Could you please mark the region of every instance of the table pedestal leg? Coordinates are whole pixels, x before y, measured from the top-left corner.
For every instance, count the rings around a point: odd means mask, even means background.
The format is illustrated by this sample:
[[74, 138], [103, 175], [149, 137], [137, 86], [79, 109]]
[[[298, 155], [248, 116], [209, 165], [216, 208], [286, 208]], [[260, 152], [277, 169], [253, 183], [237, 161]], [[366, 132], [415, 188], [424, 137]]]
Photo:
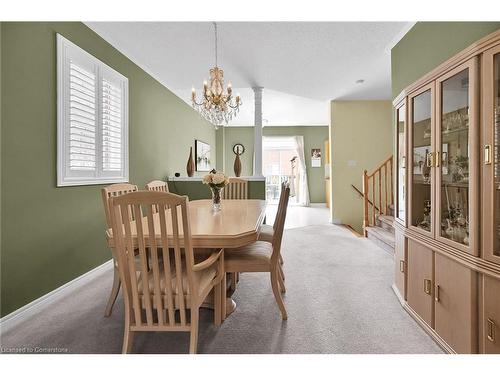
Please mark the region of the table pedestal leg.
[[[236, 303], [231, 297], [234, 292], [235, 286], [233, 289], [233, 285], [236, 285], [236, 281], [233, 281], [232, 277], [229, 278], [229, 283], [226, 282], [227, 275], [224, 275], [224, 279], [222, 283], [222, 287], [226, 286], [226, 290], [222, 292], [222, 295], [227, 297], [222, 299], [222, 307], [223, 314], [222, 321], [228, 316], [235, 311], [236, 307]], [[201, 306], [203, 308], [214, 309], [214, 294], [212, 290], [209, 294]]]

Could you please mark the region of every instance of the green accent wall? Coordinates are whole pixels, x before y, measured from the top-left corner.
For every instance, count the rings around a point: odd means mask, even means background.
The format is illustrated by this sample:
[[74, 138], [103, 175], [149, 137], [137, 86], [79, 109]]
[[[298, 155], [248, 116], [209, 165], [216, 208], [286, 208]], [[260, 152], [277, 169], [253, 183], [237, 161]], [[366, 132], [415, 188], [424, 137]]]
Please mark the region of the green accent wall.
[[5, 315], [43, 295], [110, 259], [111, 255], [106, 246], [104, 215], [100, 194], [101, 185], [56, 188], [56, 32], [61, 34], [129, 79], [129, 133], [130, 181], [142, 187], [150, 180], [163, 179], [177, 171], [184, 175], [190, 146], [194, 146], [195, 137], [212, 145], [212, 151], [216, 154], [215, 130], [185, 103], [81, 22], [57, 23], [38, 22], [20, 23], [3, 22], [0, 27], [1, 43], [1, 276], [1, 316]]
[[[311, 203], [325, 203], [324, 157], [324, 142], [328, 140], [329, 134], [328, 126], [265, 126], [263, 129], [263, 136], [293, 136], [295, 135], [304, 137], [304, 148], [310, 198]], [[222, 165], [222, 154], [220, 150], [224, 149], [223, 154], [225, 158], [225, 173], [234, 177], [234, 171], [233, 167], [234, 163], [235, 155], [232, 150], [233, 146], [237, 143], [242, 143], [245, 147], [245, 153], [241, 156], [242, 170], [241, 176], [251, 176], [253, 172], [254, 132], [253, 126], [235, 126], [217, 130], [217, 148], [220, 154], [217, 163], [218, 167]], [[311, 168], [311, 157], [310, 153], [312, 148], [320, 148], [322, 151], [322, 166], [319, 168]]]
[[348, 224], [361, 234], [363, 223], [363, 201], [359, 194], [352, 188], [351, 184], [355, 186], [362, 192], [362, 178], [364, 169], [370, 172], [392, 154], [392, 101], [331, 101], [331, 150], [332, 155], [331, 172], [332, 196], [332, 222], [337, 224]]
[[476, 41], [500, 28], [500, 22], [418, 22], [398, 43], [391, 51], [392, 98], [394, 98], [406, 87]]

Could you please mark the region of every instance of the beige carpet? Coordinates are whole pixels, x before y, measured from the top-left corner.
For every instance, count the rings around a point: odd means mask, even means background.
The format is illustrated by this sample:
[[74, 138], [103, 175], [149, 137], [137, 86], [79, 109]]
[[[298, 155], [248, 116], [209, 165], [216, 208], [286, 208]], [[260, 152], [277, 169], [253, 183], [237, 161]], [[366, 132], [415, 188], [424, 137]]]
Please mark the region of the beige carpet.
[[[364, 238], [357, 238], [344, 228], [331, 225], [320, 225], [285, 230], [283, 251], [287, 289], [285, 300], [289, 319], [283, 322], [271, 291], [269, 277], [265, 274], [243, 274], [234, 297], [238, 309], [217, 329], [212, 323], [211, 310], [202, 310], [198, 351], [202, 353], [443, 353], [439, 348], [403, 310], [391, 289], [394, 265], [391, 256]], [[2, 340], [2, 347], [50, 347], [67, 348], [70, 353], [120, 353], [123, 330], [123, 304], [120, 297], [110, 318], [102, 317], [113, 277], [111, 271], [79, 290], [73, 296], [59, 300], [27, 323], [4, 334]], [[132, 350], [136, 353], [187, 353], [189, 340], [187, 333], [138, 333]]]

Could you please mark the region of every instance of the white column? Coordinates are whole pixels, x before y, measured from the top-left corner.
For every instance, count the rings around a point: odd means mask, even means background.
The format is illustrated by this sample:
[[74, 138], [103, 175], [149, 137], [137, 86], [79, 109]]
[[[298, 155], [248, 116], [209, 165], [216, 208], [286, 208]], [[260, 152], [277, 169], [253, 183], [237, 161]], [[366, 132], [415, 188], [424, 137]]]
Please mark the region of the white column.
[[253, 87], [254, 95], [255, 114], [254, 117], [254, 157], [253, 172], [253, 176], [261, 177], [263, 176], [262, 171], [262, 95], [263, 87]]

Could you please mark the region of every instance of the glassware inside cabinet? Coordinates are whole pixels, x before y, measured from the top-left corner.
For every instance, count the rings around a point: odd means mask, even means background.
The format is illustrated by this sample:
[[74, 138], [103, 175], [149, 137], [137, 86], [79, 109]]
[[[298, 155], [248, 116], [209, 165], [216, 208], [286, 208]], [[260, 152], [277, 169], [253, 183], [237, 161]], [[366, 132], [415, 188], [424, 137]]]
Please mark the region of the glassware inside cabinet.
[[493, 155], [494, 169], [494, 206], [495, 228], [495, 238], [493, 250], [494, 255], [500, 256], [500, 54], [496, 54], [493, 61], [494, 83], [493, 101], [494, 105], [494, 145], [493, 149], [494, 151]]
[[412, 150], [413, 162], [411, 168], [412, 177], [411, 206], [412, 210], [411, 224], [426, 231], [431, 231], [432, 219], [431, 182], [432, 178], [431, 167], [431, 160], [432, 152], [431, 145], [432, 123], [431, 119], [432, 111], [432, 97], [431, 90], [428, 90], [412, 98]]
[[441, 215], [440, 220], [441, 236], [461, 244], [469, 245], [469, 153], [470, 149], [469, 136], [469, 70], [466, 69], [451, 77], [441, 83], [441, 146], [441, 154], [439, 155], [441, 167], [441, 195], [440, 209]]
[[405, 205], [406, 199], [406, 185], [405, 181], [406, 171], [405, 167], [406, 161], [406, 107], [405, 104], [397, 109], [397, 187], [396, 214], [398, 219], [405, 221], [405, 215], [406, 209]]

